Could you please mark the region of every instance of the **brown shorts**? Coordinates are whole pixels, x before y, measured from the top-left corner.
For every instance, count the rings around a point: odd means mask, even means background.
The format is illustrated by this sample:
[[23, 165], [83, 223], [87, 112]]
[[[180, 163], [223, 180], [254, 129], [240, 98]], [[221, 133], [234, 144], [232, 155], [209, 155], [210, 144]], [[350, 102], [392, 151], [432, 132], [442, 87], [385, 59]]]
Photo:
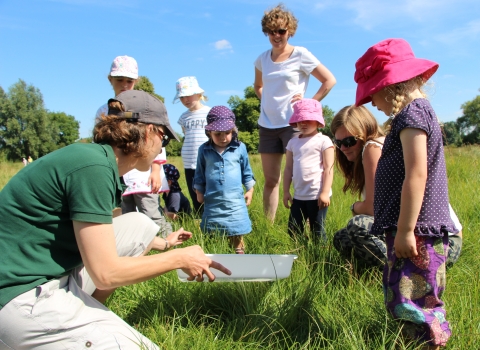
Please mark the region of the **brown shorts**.
[[259, 126], [259, 144], [258, 153], [280, 153], [284, 154], [288, 141], [292, 138], [296, 131], [290, 126], [285, 127], [276, 129], [272, 129], [266, 128]]

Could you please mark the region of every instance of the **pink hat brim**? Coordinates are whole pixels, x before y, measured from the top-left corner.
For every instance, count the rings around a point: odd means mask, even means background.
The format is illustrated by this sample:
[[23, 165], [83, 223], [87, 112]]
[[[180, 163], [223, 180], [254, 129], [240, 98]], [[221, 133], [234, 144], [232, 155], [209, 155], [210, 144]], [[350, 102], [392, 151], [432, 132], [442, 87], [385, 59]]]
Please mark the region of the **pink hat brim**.
[[426, 81], [436, 72], [439, 67], [438, 63], [429, 60], [416, 58], [406, 60], [397, 62], [386, 65], [382, 70], [378, 72], [363, 83], [357, 83], [356, 96], [356, 100], [355, 104], [357, 107], [372, 101], [371, 96], [377, 92], [388, 86], [406, 81], [421, 75], [424, 81]]

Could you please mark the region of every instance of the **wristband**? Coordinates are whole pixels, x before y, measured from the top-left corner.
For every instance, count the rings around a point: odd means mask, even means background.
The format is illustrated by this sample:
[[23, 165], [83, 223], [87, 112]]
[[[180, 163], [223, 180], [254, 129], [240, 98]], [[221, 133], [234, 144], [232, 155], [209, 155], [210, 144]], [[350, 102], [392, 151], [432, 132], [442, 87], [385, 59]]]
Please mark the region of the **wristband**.
[[170, 245], [168, 241], [164, 238], [163, 238], [165, 242], [165, 246], [164, 251], [168, 250], [170, 247]]

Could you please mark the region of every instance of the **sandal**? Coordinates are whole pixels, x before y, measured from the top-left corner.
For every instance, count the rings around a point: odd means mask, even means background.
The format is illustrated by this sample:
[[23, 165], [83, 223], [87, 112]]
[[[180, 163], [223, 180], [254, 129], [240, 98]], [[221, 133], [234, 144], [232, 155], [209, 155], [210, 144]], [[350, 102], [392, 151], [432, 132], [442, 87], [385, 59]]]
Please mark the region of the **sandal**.
[[235, 254], [245, 254], [244, 248], [243, 247], [241, 248], [235, 248]]

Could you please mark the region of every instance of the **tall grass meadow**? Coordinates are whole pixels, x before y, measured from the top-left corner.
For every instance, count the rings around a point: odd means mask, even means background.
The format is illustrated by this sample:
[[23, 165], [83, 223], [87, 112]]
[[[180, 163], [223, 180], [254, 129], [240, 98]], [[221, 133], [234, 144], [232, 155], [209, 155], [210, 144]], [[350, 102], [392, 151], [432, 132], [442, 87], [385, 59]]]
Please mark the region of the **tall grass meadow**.
[[[179, 281], [175, 271], [146, 282], [118, 289], [107, 301], [107, 306], [135, 328], [158, 344], [161, 349], [306, 349], [417, 349], [418, 345], [403, 337], [401, 323], [392, 319], [385, 309], [381, 284], [382, 272], [379, 268], [366, 268], [340, 257], [331, 244], [333, 234], [347, 223], [351, 215], [349, 208], [355, 198], [340, 191], [343, 183], [339, 171], [335, 172], [331, 205], [328, 210], [326, 226], [328, 242], [319, 243], [309, 239], [309, 234], [291, 240], [287, 233], [288, 211], [280, 201], [275, 224], [270, 224], [263, 214], [262, 194], [264, 183], [259, 155], [251, 155], [250, 160], [257, 181], [253, 199], [249, 212], [253, 227], [252, 232], [245, 236], [246, 254], [298, 254], [289, 278], [271, 282], [203, 283], [184, 283]], [[469, 146], [460, 148], [446, 148], [450, 201], [462, 224], [464, 238], [462, 255], [457, 263], [447, 271], [447, 287], [444, 297], [452, 334], [446, 349], [480, 349], [480, 273], [479, 244], [480, 234], [480, 147]], [[199, 228], [198, 220], [188, 217], [181, 223], [185, 229], [193, 233], [193, 238], [184, 245], [199, 244], [208, 253], [234, 253], [227, 240], [223, 237], [203, 235]], [[0, 163], [0, 189], [24, 165], [20, 163]], [[173, 157], [167, 160], [181, 170], [180, 184], [186, 195], [188, 191], [183, 175], [181, 158]], [[180, 222], [174, 222], [173, 226], [180, 227]]]

